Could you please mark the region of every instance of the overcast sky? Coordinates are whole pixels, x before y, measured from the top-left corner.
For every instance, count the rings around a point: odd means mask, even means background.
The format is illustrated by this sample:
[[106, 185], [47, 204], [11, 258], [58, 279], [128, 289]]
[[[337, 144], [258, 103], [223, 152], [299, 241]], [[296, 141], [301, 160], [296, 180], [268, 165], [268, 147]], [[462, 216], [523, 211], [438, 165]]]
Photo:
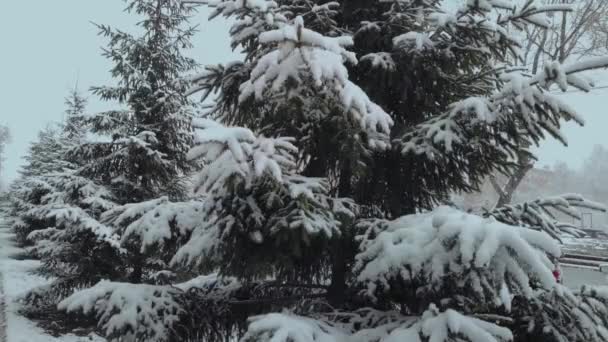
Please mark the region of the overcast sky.
[[[99, 54], [106, 42], [104, 38], [97, 35], [98, 30], [91, 22], [115, 26], [124, 30], [132, 29], [137, 18], [122, 11], [125, 5], [123, 0], [62, 0], [8, 1], [0, 0], [2, 5], [0, 9], [0, 124], [8, 124], [13, 136], [13, 143], [7, 147], [7, 160], [3, 174], [10, 180], [14, 179], [30, 142], [36, 138], [38, 131], [52, 121], [62, 120], [64, 108], [64, 98], [77, 82], [80, 90], [87, 90], [92, 86], [106, 84], [112, 80], [108, 72], [112, 65]], [[203, 64], [217, 63], [234, 59], [226, 30], [227, 24], [218, 19], [210, 23], [206, 20], [208, 14], [201, 11], [194, 19], [194, 24], [200, 24], [199, 32], [194, 41], [196, 48], [187, 53]], [[100, 102], [93, 96], [89, 96], [89, 111], [94, 112], [114, 107], [114, 105]]]
[[[97, 30], [90, 22], [113, 25], [126, 30], [132, 28], [136, 19], [123, 13], [124, 2], [120, 0], [38, 0], [34, 1], [2, 1], [0, 12], [0, 123], [8, 124], [14, 137], [13, 142], [8, 148], [5, 175], [9, 180], [14, 179], [28, 145], [36, 136], [37, 132], [49, 122], [61, 120], [64, 109], [64, 96], [78, 83], [80, 89], [87, 90], [90, 86], [106, 84], [110, 81], [108, 70], [112, 67], [100, 54], [100, 49], [106, 41], [97, 35]], [[569, 124], [564, 130], [570, 141], [570, 147], [566, 149], [551, 139], [545, 142], [539, 151], [540, 165], [551, 164], [558, 160], [564, 160], [574, 167], [579, 166], [595, 144], [608, 145], [608, 89], [602, 89], [593, 94], [566, 94], [567, 98], [586, 118], [587, 126], [581, 129]], [[194, 20], [202, 26], [194, 42], [197, 47], [189, 53], [203, 64], [214, 63], [231, 60], [233, 55], [229, 47], [226, 23], [216, 20], [210, 24], [206, 20], [207, 14], [201, 12]], [[90, 112], [109, 108], [109, 104], [100, 102], [90, 95]], [[608, 76], [605, 81], [599, 80], [600, 85], [608, 85]]]

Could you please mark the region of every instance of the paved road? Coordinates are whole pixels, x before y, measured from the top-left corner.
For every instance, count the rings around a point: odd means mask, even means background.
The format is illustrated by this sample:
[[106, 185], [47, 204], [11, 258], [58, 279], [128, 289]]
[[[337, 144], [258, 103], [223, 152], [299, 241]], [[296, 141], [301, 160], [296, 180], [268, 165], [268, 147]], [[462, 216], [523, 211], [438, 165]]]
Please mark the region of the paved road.
[[571, 267], [562, 265], [563, 279], [564, 285], [568, 286], [570, 289], [577, 290], [583, 285], [592, 285], [596, 286], [601, 285], [608, 285], [608, 274], [604, 274], [594, 269], [582, 267]]

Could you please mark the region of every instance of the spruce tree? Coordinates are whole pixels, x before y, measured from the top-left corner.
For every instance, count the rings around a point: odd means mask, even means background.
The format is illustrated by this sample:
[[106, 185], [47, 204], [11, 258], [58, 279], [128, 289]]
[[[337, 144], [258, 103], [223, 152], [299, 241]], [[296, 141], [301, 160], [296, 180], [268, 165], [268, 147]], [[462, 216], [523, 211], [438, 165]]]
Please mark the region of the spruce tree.
[[[76, 324], [64, 313], [57, 310], [56, 305], [76, 289], [95, 283], [103, 279], [118, 279], [126, 272], [121, 268], [120, 247], [113, 232], [97, 220], [100, 214], [114, 207], [112, 195], [106, 188], [78, 174], [79, 170], [87, 162], [71, 152], [84, 143], [87, 128], [84, 121], [86, 100], [75, 90], [66, 100], [66, 117], [64, 122], [41, 132], [39, 141], [33, 143], [29, 153], [26, 157], [27, 163], [23, 168], [20, 179], [13, 185], [13, 211], [16, 216], [14, 227], [18, 242], [26, 247], [27, 255], [42, 260], [38, 273], [51, 279], [50, 284], [35, 288], [24, 296], [21, 310], [23, 314], [55, 332], [71, 331]], [[75, 320], [82, 325], [83, 320]]]
[[25, 163], [19, 172], [19, 177], [12, 185], [14, 195], [12, 196], [13, 216], [17, 217], [13, 227], [17, 236], [18, 243], [22, 245], [28, 245], [27, 236], [32, 230], [48, 227], [49, 223], [45, 216], [36, 214], [36, 209], [44, 204], [45, 198], [55, 192], [56, 188], [48, 176], [55, 173], [59, 173], [73, 166], [62, 155], [67, 152], [60, 135], [61, 129], [55, 125], [49, 125], [38, 133], [38, 139], [30, 144], [28, 151], [24, 157]]
[[188, 155], [203, 165], [193, 180], [194, 199], [176, 203], [167, 198], [114, 208], [107, 219], [122, 228], [121, 245], [126, 248], [136, 241], [142, 253], [161, 247], [173, 254], [168, 266], [200, 275], [185, 282], [155, 285], [102, 281], [61, 301], [58, 309], [93, 316], [110, 340], [180, 341], [190, 339], [206, 341], [338, 342], [449, 341], [607, 341], [606, 290], [587, 286], [576, 293], [558, 283], [551, 272], [561, 253], [557, 236], [571, 229], [553, 224], [551, 216], [537, 213], [548, 205], [572, 213], [576, 204], [595, 206], [573, 197], [501, 209], [481, 217], [440, 205], [452, 191], [474, 190], [486, 176], [497, 170], [509, 172], [520, 156], [529, 156], [528, 147], [550, 135], [566, 142], [558, 127], [567, 119], [583, 124], [580, 114], [548, 91], [553, 85], [590, 91], [591, 85], [579, 72], [608, 66], [608, 57], [567, 65], [549, 63], [531, 76], [509, 65], [519, 46], [513, 32], [531, 25], [546, 25], [544, 15], [564, 6], [538, 6], [531, 2], [517, 7], [499, 0], [470, 0], [453, 12], [441, 9], [439, 1], [343, 1], [191, 0], [215, 8], [214, 14], [236, 19], [230, 31], [234, 48], [242, 48], [242, 61], [211, 67], [195, 79], [189, 93], [217, 94], [215, 109], [208, 118], [196, 120], [195, 146]]
[[63, 133], [65, 139], [76, 144], [84, 143], [88, 128], [86, 125], [86, 111], [87, 101], [85, 97], [81, 94], [76, 87], [68, 96], [65, 100], [66, 109], [64, 114]]
[[196, 62], [183, 55], [183, 50], [191, 46], [190, 39], [196, 30], [186, 24], [192, 10], [176, 0], [128, 0], [126, 11], [141, 16], [138, 26], [143, 32], [137, 35], [99, 24], [100, 34], [110, 40], [103, 53], [114, 65], [110, 71], [117, 85], [94, 87], [93, 92], [103, 100], [116, 101], [126, 108], [99, 113], [92, 118], [92, 132], [108, 137], [110, 141], [87, 144], [78, 152], [91, 161], [82, 173], [112, 186], [121, 204], [152, 199], [167, 193], [177, 196], [181, 194], [180, 181], [192, 167], [185, 157], [191, 141], [190, 117], [191, 104], [185, 95], [187, 83], [183, 77], [196, 67]]
[[5, 157], [5, 152], [6, 146], [11, 142], [11, 136], [10, 131], [8, 127], [0, 124], [0, 190], [4, 191], [3, 173], [4, 169]]
[[[41, 155], [52, 169], [44, 169], [36, 165], [24, 169], [23, 181], [30, 182], [38, 175], [47, 188], [33, 205], [26, 196], [30, 187], [19, 187], [25, 196], [18, 196], [29, 208], [14, 207], [17, 215], [36, 218], [44, 222], [17, 222], [16, 228], [23, 243], [29, 245], [28, 253], [42, 260], [40, 272], [53, 278], [52, 284], [32, 290], [25, 298], [24, 314], [57, 333], [68, 331], [76, 325], [89, 326], [90, 321], [56, 310], [56, 304], [76, 289], [89, 286], [105, 279], [111, 281], [154, 282], [159, 276], [150, 273], [165, 268], [157, 253], [142, 254], [138, 247], [125, 242], [125, 247], [120, 245], [121, 226], [106, 223], [116, 204], [146, 201], [166, 195], [174, 199], [184, 196], [183, 180], [192, 166], [186, 158], [186, 153], [191, 144], [190, 112], [192, 105], [185, 95], [188, 84], [182, 77], [196, 66], [194, 60], [182, 56], [182, 50], [191, 46], [189, 40], [195, 30], [190, 27], [183, 28], [192, 9], [176, 1], [128, 1], [127, 11], [143, 16], [138, 25], [144, 30], [140, 37], [100, 25], [101, 34], [109, 38], [110, 44], [103, 54], [115, 63], [112, 74], [118, 80], [115, 86], [95, 87], [92, 92], [104, 100], [116, 102], [126, 108], [89, 116], [84, 113], [86, 101], [76, 90], [66, 99], [65, 124], [52, 138], [57, 145], [52, 154], [31, 153], [32, 157]], [[87, 133], [96, 136], [94, 140], [87, 140]]]
[[[89, 161], [79, 173], [109, 187], [118, 203], [123, 204], [144, 202], [166, 196], [173, 198], [183, 198], [185, 192], [184, 183], [192, 167], [186, 156], [192, 140], [191, 123], [193, 105], [185, 94], [189, 83], [185, 77], [198, 65], [184, 54], [184, 50], [191, 47], [190, 39], [196, 31], [187, 23], [193, 9], [176, 0], [128, 0], [126, 11], [142, 18], [137, 25], [143, 31], [139, 34], [133, 34], [99, 24], [100, 34], [110, 40], [103, 54], [114, 63], [111, 73], [117, 85], [92, 88], [93, 92], [103, 100], [118, 102], [124, 109], [99, 113], [91, 118], [92, 133], [106, 137], [105, 141], [84, 144], [75, 153]], [[160, 257], [154, 253], [141, 254], [139, 246], [131, 246], [125, 258], [132, 270], [127, 278], [133, 282], [152, 281], [153, 273], [161, 271], [165, 268]], [[114, 227], [119, 234], [122, 227]]]

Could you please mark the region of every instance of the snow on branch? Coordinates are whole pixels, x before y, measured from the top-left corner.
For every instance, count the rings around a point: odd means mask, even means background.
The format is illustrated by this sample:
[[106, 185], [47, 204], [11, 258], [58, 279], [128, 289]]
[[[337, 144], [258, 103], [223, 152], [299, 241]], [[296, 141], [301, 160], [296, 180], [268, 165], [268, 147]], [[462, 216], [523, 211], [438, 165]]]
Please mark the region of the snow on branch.
[[475, 11], [489, 12], [495, 9], [508, 9], [513, 10], [513, 5], [510, 1], [500, 0], [466, 0], [463, 5], [463, 8], [459, 9], [459, 14], [463, 15], [462, 14], [472, 10]]
[[292, 143], [293, 139], [287, 138], [273, 138], [257, 137], [248, 129], [240, 127], [227, 127], [213, 121], [205, 119], [198, 119], [192, 125], [198, 129], [195, 138], [195, 146], [189, 151], [188, 156], [190, 160], [203, 159], [207, 164], [195, 181], [195, 191], [202, 194], [225, 192], [236, 178], [247, 187], [251, 186], [259, 178], [269, 177], [278, 182], [284, 182], [284, 174], [289, 174], [295, 167], [294, 153], [298, 150]]
[[179, 284], [175, 284], [174, 286], [186, 292], [194, 289], [199, 290], [205, 290], [208, 299], [221, 300], [228, 300], [233, 294], [235, 292], [243, 287], [242, 283], [237, 279], [233, 277], [223, 277], [216, 273], [212, 273], [214, 274], [202, 275]]
[[300, 91], [298, 87], [311, 86], [332, 99], [341, 106], [364, 131], [368, 133], [370, 146], [381, 149], [388, 148], [388, 136], [394, 120], [379, 106], [370, 100], [364, 91], [348, 79], [348, 72], [343, 62], [355, 64], [357, 60], [355, 54], [345, 49], [353, 44], [352, 38], [347, 36], [335, 37], [327, 37], [306, 28], [301, 17], [297, 17], [291, 26], [287, 24], [278, 29], [262, 33], [259, 38], [261, 43], [277, 47], [260, 58], [251, 73], [250, 79], [241, 86], [241, 93], [239, 98], [241, 102], [253, 96], [261, 102], [273, 94], [294, 91]]
[[[533, 294], [529, 279], [537, 279], [543, 288], [551, 288], [556, 284], [552, 272], [552, 264], [547, 255], [557, 259], [561, 253], [558, 243], [545, 233], [524, 228], [508, 226], [493, 219], [467, 214], [448, 207], [442, 207], [430, 213], [405, 216], [393, 221], [373, 221], [362, 224], [367, 230], [361, 237], [360, 253], [356, 257], [357, 280], [366, 285], [367, 292], [372, 298], [399, 289], [403, 286], [417, 288], [418, 295], [425, 291], [452, 291], [469, 296], [484, 298], [487, 293], [492, 295], [488, 300], [510, 307], [511, 293], [529, 296]], [[446, 281], [454, 278], [458, 281]]]
[[227, 18], [236, 18], [230, 30], [232, 41], [231, 46], [235, 48], [240, 45], [246, 46], [248, 41], [253, 40], [258, 38], [259, 34], [269, 29], [276, 28], [277, 24], [286, 22], [287, 20], [282, 14], [275, 11], [278, 6], [277, 2], [270, 0], [200, 0], [195, 3], [202, 4], [214, 9], [210, 15], [209, 20], [217, 17], [221, 15]]
[[222, 11], [222, 13], [226, 15], [230, 15], [237, 11], [246, 10], [255, 10], [263, 12], [267, 11], [278, 6], [275, 1], [267, 0], [227, 0], [229, 1], [221, 0], [198, 0], [200, 1], [185, 0], [186, 3], [192, 3], [203, 4], [216, 9], [218, 11]]
[[117, 131], [124, 133], [125, 128], [128, 124], [132, 122], [133, 118], [133, 113], [130, 111], [109, 111], [105, 112], [102, 112], [89, 117], [87, 117], [87, 121], [91, 124], [93, 132], [102, 134], [109, 133], [113, 133]]
[[460, 335], [464, 336], [465, 341], [476, 342], [492, 342], [509, 341], [513, 339], [513, 335], [509, 329], [485, 321], [470, 317], [465, 316], [453, 310], [448, 310], [440, 314], [435, 307], [431, 306], [427, 312], [422, 316], [421, 333], [431, 341], [450, 341], [450, 335]]
[[540, 293], [526, 305], [521, 306], [516, 314], [526, 327], [531, 340], [572, 341], [599, 342], [608, 340], [608, 331], [605, 327], [608, 323], [608, 313], [605, 287], [583, 286], [580, 291], [572, 292], [565, 288], [561, 293], [554, 291]]
[[250, 318], [248, 330], [241, 340], [243, 342], [338, 342], [347, 340], [347, 335], [339, 330], [321, 321], [305, 317], [295, 315], [287, 313], [274, 313]]
[[106, 242], [116, 249], [122, 250], [120, 246], [119, 238], [112, 228], [99, 222], [93, 218], [81, 208], [69, 206], [50, 210], [46, 218], [54, 218], [58, 225], [74, 229], [89, 231], [93, 233], [99, 241]]
[[226, 253], [234, 243], [248, 246], [253, 249], [258, 248], [265, 258], [270, 258], [273, 252], [261, 246], [291, 246], [286, 249], [278, 248], [275, 253], [287, 253], [296, 258], [301, 258], [303, 253], [310, 253], [311, 245], [340, 233], [337, 215], [352, 216], [351, 201], [329, 197], [327, 180], [300, 176], [295, 162], [298, 151], [290, 138], [268, 138], [256, 135], [248, 129], [239, 127], [227, 127], [211, 120], [203, 119], [193, 123], [197, 130], [195, 140], [196, 145], [189, 153], [189, 158], [203, 161], [205, 165], [195, 177], [193, 185], [198, 194], [207, 196], [203, 208], [202, 217], [185, 244], [178, 250], [172, 260], [172, 264], [216, 265], [221, 268], [230, 267], [231, 263], [243, 263], [239, 256], [247, 252], [239, 249], [233, 253]]
[[161, 286], [112, 282], [103, 280], [91, 288], [76, 292], [58, 304], [58, 309], [69, 312], [82, 312], [86, 315], [94, 314], [98, 320], [98, 324], [110, 341], [138, 340], [153, 341], [168, 341], [173, 325], [178, 322], [183, 310], [174, 298], [182, 292], [178, 289], [168, 286]]
[[573, 5], [563, 4], [538, 4], [538, 1], [532, 0], [528, 0], [519, 7], [510, 0], [466, 0], [463, 5], [456, 13], [456, 17], [462, 17], [466, 15], [474, 15], [478, 13], [489, 13], [496, 10], [507, 10], [507, 13], [501, 13], [498, 17], [497, 23], [503, 25], [509, 22], [513, 22], [517, 27], [521, 27], [525, 23], [536, 25], [545, 28], [549, 28], [550, 24], [546, 14], [554, 12], [569, 12], [574, 10]]
[[[249, 129], [238, 127], [227, 127], [210, 120], [202, 119], [196, 120], [193, 124], [197, 131], [195, 139], [196, 146], [191, 149], [188, 155], [191, 159], [202, 159], [206, 164], [196, 178], [194, 184], [196, 191], [200, 194], [211, 194], [221, 196], [225, 196], [239, 186], [250, 189], [256, 184], [268, 180], [280, 185], [288, 196], [293, 199], [304, 199], [310, 201], [329, 201], [329, 198], [319, 196], [327, 191], [327, 185], [325, 179], [304, 177], [297, 174], [296, 156], [299, 150], [292, 144], [293, 138], [269, 138], [254, 135]], [[348, 207], [349, 203], [339, 199], [331, 200], [332, 205], [342, 205]], [[346, 208], [342, 207], [341, 212], [347, 212]], [[326, 203], [320, 206], [330, 205]]]
[[[466, 316], [454, 310], [448, 309], [442, 313], [435, 305], [431, 305], [420, 317], [397, 317], [392, 313], [375, 312], [377, 317], [359, 316], [360, 312], [354, 312], [343, 316], [336, 312], [338, 322], [334, 322], [326, 317], [311, 318], [295, 315], [289, 312], [267, 314], [250, 318], [248, 329], [241, 342], [338, 342], [346, 341], [367, 342], [420, 342], [424, 341], [441, 342], [461, 341], [466, 342], [505, 342], [513, 340], [513, 335], [509, 329], [472, 317]], [[358, 321], [358, 317], [362, 319], [355, 328], [347, 324], [343, 324], [343, 320], [354, 319]]]
[[[278, 28], [282, 23], [286, 23], [287, 19], [277, 10], [278, 5], [275, 1], [265, 0], [185, 0], [185, 2], [206, 5], [214, 10], [210, 13], [209, 21], [221, 15], [233, 21], [230, 31], [232, 48], [251, 46], [251, 43], [256, 41], [261, 33]], [[202, 91], [202, 98], [206, 99], [212, 91], [219, 89], [227, 81], [224, 76], [240, 68], [250, 71], [249, 64], [245, 65], [240, 62], [233, 62], [226, 65], [206, 66], [204, 71], [190, 78], [191, 87], [187, 92], [187, 96]], [[254, 51], [245, 52], [250, 58], [258, 52]], [[244, 75], [243, 79], [247, 79], [248, 75]]]
[[502, 7], [506, 9], [511, 9], [512, 13], [501, 16], [498, 22], [502, 24], [509, 22], [514, 22], [516, 26], [521, 28], [523, 23], [529, 23], [541, 27], [545, 29], [549, 29], [551, 24], [546, 14], [557, 12], [570, 12], [574, 10], [574, 6], [567, 4], [538, 4], [538, 1], [531, 0], [527, 0], [522, 6], [518, 7], [511, 5], [511, 8]]
[[575, 109], [546, 90], [553, 84], [558, 84], [561, 90], [565, 91], [572, 87], [586, 91], [592, 90], [593, 85], [590, 81], [577, 74], [582, 71], [608, 67], [608, 56], [563, 66], [557, 62], [551, 62], [545, 65], [539, 73], [530, 79], [518, 73], [502, 73], [501, 78], [504, 83], [496, 93], [488, 97], [471, 97], [452, 104], [447, 112], [420, 124], [403, 134], [399, 140], [402, 153], [425, 154], [433, 159], [438, 155], [448, 155], [457, 149], [465, 146], [483, 131], [493, 135], [495, 125], [518, 125], [517, 135], [503, 134], [494, 138], [498, 141], [504, 140], [503, 147], [505, 156], [516, 155], [517, 141], [523, 133], [525, 139], [531, 142], [539, 142], [547, 133], [566, 145], [568, 141], [560, 129], [562, 120], [572, 120], [580, 125], [584, 125], [584, 119]]
[[74, 171], [69, 172], [53, 173], [48, 174], [48, 178], [51, 179], [54, 185], [57, 189], [52, 194], [56, 198], [49, 202], [62, 203], [71, 203], [79, 206], [89, 211], [98, 212], [109, 210], [115, 206], [111, 192], [106, 188], [85, 177], [80, 176]]
[[47, 258], [54, 259], [57, 254], [61, 252], [62, 244], [57, 242], [62, 240], [66, 234], [64, 230], [59, 230], [55, 228], [46, 228], [33, 231], [27, 235], [27, 241], [32, 242], [34, 245], [28, 248], [28, 253], [37, 258], [43, 259]]
[[437, 342], [459, 341], [476, 342], [504, 342], [513, 340], [513, 334], [509, 329], [472, 317], [465, 316], [454, 310], [449, 309], [444, 312], [440, 312], [435, 305], [431, 305], [428, 310], [424, 313], [419, 322], [408, 328], [396, 328], [389, 336], [382, 340], [384, 342], [399, 342], [403, 341], [414, 342], [430, 341]]
[[[509, 0], [466, 0], [456, 12], [432, 11], [427, 15], [426, 19], [430, 25], [426, 32], [407, 32], [401, 38], [410, 37], [410, 43], [417, 42], [408, 46], [428, 47], [452, 49], [454, 47], [488, 55], [495, 54], [485, 46], [492, 46], [498, 43], [514, 55], [517, 55], [516, 47], [520, 45], [519, 39], [514, 33], [518, 31], [524, 31], [527, 26], [531, 25], [538, 26], [543, 29], [548, 29], [551, 23], [546, 14], [559, 11], [573, 11], [572, 5], [540, 5], [536, 0], [527, 0], [524, 4], [518, 5]], [[471, 31], [480, 35], [475, 39], [471, 40]], [[479, 39], [484, 40], [483, 44], [479, 45]], [[511, 25], [518, 30], [512, 30]]]
[[587, 92], [591, 90], [594, 85], [589, 81], [579, 77], [575, 74], [585, 71], [597, 69], [608, 68], [608, 56], [601, 56], [586, 59], [564, 65], [562, 65], [558, 62], [554, 61], [548, 63], [543, 66], [543, 69], [528, 81], [530, 85], [538, 84], [547, 89], [554, 83], [557, 83], [560, 87], [562, 91], [567, 91], [569, 85], [577, 88], [583, 91]]
[[581, 288], [580, 293], [584, 295], [592, 296], [605, 301], [608, 301], [608, 286], [585, 286]]
[[604, 212], [608, 209], [602, 204], [590, 201], [577, 194], [566, 194], [564, 195], [544, 198], [517, 204], [508, 204], [503, 207], [493, 209], [486, 214], [506, 224], [522, 226], [545, 231], [554, 238], [560, 241], [560, 235], [564, 233], [576, 236], [585, 235], [577, 229], [560, 223], [557, 215], [562, 214], [568, 217], [580, 220], [581, 216], [580, 209], [585, 209]]
[[122, 229], [121, 242], [124, 246], [131, 238], [139, 241], [142, 253], [151, 247], [162, 246], [165, 241], [178, 237], [187, 236], [202, 220], [203, 203], [195, 200], [184, 202], [170, 202], [166, 196], [158, 199], [137, 203], [123, 205], [106, 212], [101, 217], [102, 222]]

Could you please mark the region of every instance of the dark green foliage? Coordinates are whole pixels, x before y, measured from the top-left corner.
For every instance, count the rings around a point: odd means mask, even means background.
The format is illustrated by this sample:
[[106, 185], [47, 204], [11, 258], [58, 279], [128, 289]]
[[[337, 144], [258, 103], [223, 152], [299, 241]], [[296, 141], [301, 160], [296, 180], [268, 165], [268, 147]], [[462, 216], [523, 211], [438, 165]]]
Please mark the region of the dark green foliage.
[[194, 70], [196, 63], [182, 54], [183, 50], [191, 47], [190, 40], [196, 29], [187, 26], [187, 21], [193, 10], [176, 0], [140, 0], [128, 2], [126, 10], [143, 17], [137, 25], [145, 31], [139, 36], [99, 24], [100, 34], [109, 39], [108, 47], [104, 49], [104, 56], [114, 63], [111, 73], [117, 82], [116, 86], [93, 87], [93, 92], [103, 100], [116, 101], [126, 106], [126, 110], [110, 111], [98, 114], [90, 119], [93, 133], [107, 136], [110, 141], [84, 144], [75, 152], [89, 158], [89, 163], [81, 170], [82, 174], [112, 186], [120, 203], [136, 202], [154, 198], [167, 193], [180, 198], [184, 190], [179, 181], [193, 166], [186, 160], [185, 154], [191, 143], [190, 121], [192, 105], [185, 95], [188, 84], [183, 78], [187, 72]]
[[[529, 157], [528, 147], [549, 135], [563, 140], [558, 128], [565, 119], [583, 123], [577, 113], [546, 91], [556, 82], [564, 91], [571, 85], [587, 91], [590, 86], [575, 73], [608, 65], [608, 60], [580, 67], [550, 63], [533, 78], [509, 68], [519, 46], [512, 33], [531, 23], [543, 25], [535, 16], [547, 12], [528, 3], [512, 8], [499, 1], [467, 1], [452, 17], [445, 14], [436, 0], [388, 1], [354, 0], [202, 1], [217, 10], [212, 16], [223, 15], [236, 20], [231, 30], [233, 47], [242, 51], [242, 61], [208, 68], [190, 84], [182, 79], [196, 64], [181, 54], [195, 30], [184, 28], [194, 8], [179, 0], [129, 0], [126, 10], [143, 16], [141, 37], [100, 25], [101, 34], [110, 40], [104, 55], [115, 64], [111, 71], [118, 85], [92, 89], [101, 99], [121, 102], [124, 109], [100, 113], [86, 121], [106, 141], [78, 144], [67, 156], [79, 165], [71, 187], [54, 177], [49, 190], [41, 185], [36, 217], [51, 219], [51, 228], [26, 235], [38, 242], [31, 251], [43, 257], [44, 270], [59, 278], [44, 294], [32, 293], [28, 300], [47, 309], [58, 302], [60, 311], [97, 318], [97, 327], [111, 340], [177, 341], [191, 339], [296, 342], [327, 341], [433, 341], [528, 341], [604, 340], [605, 300], [597, 291], [574, 293], [558, 285], [550, 272], [561, 248], [544, 231], [556, 236], [559, 230], [546, 210], [549, 205], [571, 213], [573, 202], [585, 206], [583, 199], [572, 197], [498, 209], [483, 218], [443, 207], [426, 213], [454, 192], [475, 190], [486, 176], [498, 170], [507, 174], [522, 156]], [[209, 117], [191, 122], [192, 105], [186, 96], [201, 91], [205, 100], [219, 92]], [[203, 166], [191, 180], [196, 199], [187, 202], [180, 182], [192, 169], [192, 160]], [[99, 201], [90, 201], [80, 190], [99, 185]], [[67, 206], [59, 211], [44, 206], [58, 199]], [[96, 284], [65, 298], [66, 290]]]
[[[424, 154], [400, 153], [399, 144], [395, 144], [395, 149], [384, 152], [374, 152], [361, 145], [357, 128], [328, 113], [335, 109], [321, 102], [308, 103], [316, 95], [303, 93], [274, 107], [258, 102], [254, 108], [251, 102], [238, 103], [239, 90], [237, 86], [247, 79], [252, 64], [262, 48], [254, 39], [245, 44], [246, 59], [244, 64], [233, 64], [226, 68], [211, 69], [207, 80], [201, 83], [201, 89], [221, 89], [217, 110], [228, 123], [252, 128], [268, 135], [294, 136], [300, 142], [299, 147], [310, 159], [305, 166], [305, 174], [311, 176], [336, 175], [335, 191], [342, 196], [351, 196], [360, 204], [377, 205], [394, 217], [423, 208], [429, 208], [447, 198], [452, 191], [471, 191], [492, 171], [512, 166], [498, 149], [482, 140], [461, 146], [456, 150], [444, 155], [438, 149], [433, 160]], [[421, 16], [438, 10], [439, 1], [384, 2], [345, 1], [327, 11], [311, 14], [312, 7], [325, 2], [308, 0], [294, 4], [290, 1], [279, 1], [281, 12], [289, 18], [302, 15], [308, 27], [314, 27], [322, 35], [353, 34], [355, 45], [351, 50], [360, 58], [360, 63], [349, 68], [350, 78], [394, 119], [395, 125], [392, 130], [392, 139], [399, 141], [415, 130], [417, 125], [448, 111], [451, 104], [468, 97], [485, 95], [497, 88], [497, 75], [502, 69], [498, 65], [506, 62], [516, 43], [504, 37], [495, 41], [493, 32], [484, 30], [482, 22], [466, 27], [447, 26], [433, 36], [451, 35], [449, 39], [439, 39], [434, 48], [420, 51], [394, 45], [393, 39], [403, 33], [428, 29], [428, 24], [416, 20]], [[515, 131], [516, 126], [501, 127], [498, 132]], [[370, 62], [378, 56], [386, 62], [380, 65]], [[476, 133], [488, 135], [487, 139], [494, 138], [484, 129]], [[322, 114], [315, 120], [315, 110]], [[523, 141], [525, 137], [514, 137]]]
[[539, 293], [536, 297], [531, 299], [523, 298], [515, 298], [512, 316], [513, 320], [512, 329], [515, 335], [516, 341], [530, 342], [535, 341], [558, 342], [566, 341], [571, 342], [598, 342], [608, 340], [608, 333], [604, 328], [608, 322], [606, 318], [608, 301], [605, 296], [604, 290], [591, 287], [587, 288], [583, 287], [579, 292], [573, 295], [556, 290], [552, 292]]

